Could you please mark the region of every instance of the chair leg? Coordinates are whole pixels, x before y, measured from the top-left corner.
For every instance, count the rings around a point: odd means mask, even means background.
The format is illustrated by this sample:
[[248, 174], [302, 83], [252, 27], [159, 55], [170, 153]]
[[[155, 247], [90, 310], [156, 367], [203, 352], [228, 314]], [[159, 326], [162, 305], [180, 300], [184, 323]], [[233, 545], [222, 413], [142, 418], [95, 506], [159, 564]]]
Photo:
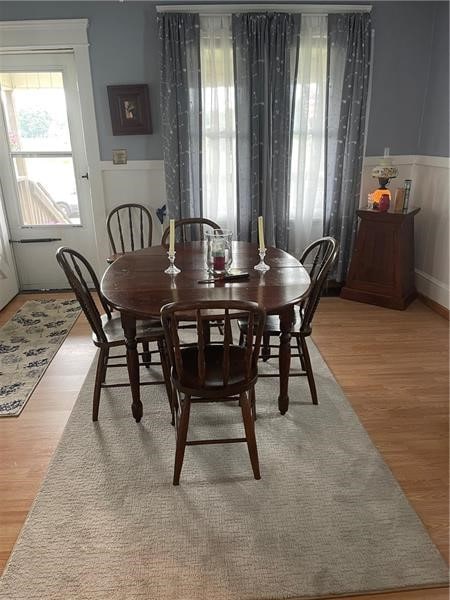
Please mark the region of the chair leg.
[[184, 458], [189, 421], [191, 400], [189, 396], [185, 395], [183, 400], [180, 401], [181, 415], [177, 430], [176, 450], [174, 470], [173, 485], [179, 485], [179, 481]]
[[152, 360], [152, 355], [149, 348], [149, 342], [142, 342], [142, 346], [143, 350], [142, 358], [143, 362], [148, 369], [150, 365]]
[[166, 349], [166, 345], [162, 339], [157, 341], [158, 346], [165, 385], [170, 408], [171, 414], [171, 423], [173, 426], [175, 422], [174, 417], [174, 408], [172, 400], [172, 388], [170, 378], [170, 369], [168, 363], [168, 359]]
[[254, 421], [257, 421], [256, 402], [255, 387], [253, 386], [250, 391], [250, 395], [252, 412], [253, 417]]
[[210, 322], [207, 322], [206, 326], [204, 330], [204, 336], [205, 344], [210, 344], [211, 340], [211, 326], [212, 326]]
[[104, 353], [103, 368], [101, 380], [101, 383], [105, 383], [107, 368], [109, 357], [109, 352], [110, 352], [109, 348], [105, 348]]
[[244, 392], [240, 397], [239, 401], [241, 408], [242, 416], [244, 424], [248, 450], [253, 471], [254, 477], [257, 481], [261, 478], [260, 474], [257, 448], [254, 425], [254, 422], [251, 409], [251, 403], [248, 394]]
[[270, 358], [270, 354], [271, 352], [269, 344], [270, 344], [270, 335], [268, 334], [263, 334], [263, 338], [262, 349], [261, 354], [263, 362], [265, 362]]
[[295, 335], [296, 339], [297, 348], [301, 365], [302, 370], [305, 371], [306, 371], [305, 361], [304, 358], [300, 341], [300, 337], [299, 335]]
[[98, 420], [99, 404], [100, 400], [101, 388], [101, 384], [105, 381], [106, 365], [108, 351], [103, 348], [100, 348], [98, 360], [97, 365], [95, 383], [93, 397], [93, 404], [92, 419], [94, 422]]
[[300, 344], [301, 344], [302, 354], [304, 359], [305, 367], [306, 372], [313, 404], [316, 405], [318, 404], [318, 400], [316, 387], [313, 372], [309, 353], [307, 345], [306, 340], [303, 336], [299, 336]]

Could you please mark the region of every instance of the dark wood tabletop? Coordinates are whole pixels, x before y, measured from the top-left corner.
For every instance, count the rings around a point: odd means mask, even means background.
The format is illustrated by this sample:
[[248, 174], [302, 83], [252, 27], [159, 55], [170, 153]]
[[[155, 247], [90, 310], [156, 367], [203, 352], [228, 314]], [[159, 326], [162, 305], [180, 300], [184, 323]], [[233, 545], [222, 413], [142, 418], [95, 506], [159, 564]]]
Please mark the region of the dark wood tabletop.
[[206, 284], [198, 282], [209, 277], [206, 267], [206, 242], [195, 242], [177, 245], [175, 264], [182, 271], [174, 277], [163, 272], [169, 265], [166, 246], [155, 246], [122, 255], [108, 267], [101, 281], [101, 289], [108, 302], [121, 313], [124, 332], [127, 343], [127, 361], [133, 398], [132, 413], [138, 422], [142, 415], [142, 405], [140, 401], [138, 357], [136, 347], [136, 319], [154, 317], [159, 318], [161, 306], [174, 301], [217, 300], [228, 299], [254, 301], [267, 312], [279, 314], [281, 330], [280, 345], [280, 395], [278, 399], [280, 411], [283, 415], [288, 409], [288, 379], [290, 364], [290, 330], [293, 319], [293, 306], [307, 294], [310, 282], [309, 275], [297, 259], [280, 249], [268, 247], [265, 260], [271, 269], [263, 273], [253, 269], [259, 260], [257, 245], [244, 242], [233, 242], [233, 259], [232, 268], [247, 271], [250, 278], [231, 282], [221, 281]]
[[309, 286], [309, 276], [297, 259], [282, 250], [275, 248], [267, 248], [266, 261], [272, 269], [262, 274], [253, 268], [259, 259], [257, 245], [244, 242], [233, 242], [233, 259], [232, 268], [246, 271], [250, 274], [248, 279], [226, 282], [218, 282], [200, 285], [197, 281], [209, 278], [206, 268], [206, 246], [204, 242], [195, 242], [187, 244], [178, 244], [175, 263], [182, 271], [174, 277], [163, 272], [169, 266], [166, 246], [155, 246], [122, 255], [109, 266], [104, 275], [101, 284], [102, 292], [110, 303], [119, 310], [131, 313], [138, 317], [159, 316], [161, 307], [166, 303], [185, 300], [223, 300], [230, 299], [255, 301], [268, 312], [277, 312], [289, 304], [298, 302], [305, 294]]

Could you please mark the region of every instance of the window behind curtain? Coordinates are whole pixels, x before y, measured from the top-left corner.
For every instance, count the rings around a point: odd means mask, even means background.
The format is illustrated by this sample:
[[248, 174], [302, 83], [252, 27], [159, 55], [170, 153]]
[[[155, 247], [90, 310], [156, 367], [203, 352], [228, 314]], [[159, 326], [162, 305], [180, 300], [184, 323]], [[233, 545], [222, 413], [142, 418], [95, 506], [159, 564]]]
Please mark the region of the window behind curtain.
[[202, 98], [202, 171], [203, 193], [203, 216], [213, 220], [223, 227], [236, 232], [236, 146], [234, 72], [233, 65], [233, 50], [231, 34], [231, 15], [221, 16], [200, 16], [200, 47]]
[[[302, 15], [299, 47], [293, 50], [292, 64], [297, 66], [292, 75], [295, 92], [291, 165], [290, 202], [289, 212], [291, 224], [290, 230], [289, 251], [298, 256], [310, 242], [323, 235], [324, 174], [325, 166], [325, 111], [327, 60], [327, 15]], [[231, 33], [231, 15], [200, 16], [201, 35], [200, 40], [202, 95], [202, 151], [203, 215], [236, 232], [236, 147], [233, 48]]]
[[327, 60], [327, 15], [302, 15], [297, 74], [295, 82], [295, 96], [291, 167], [290, 204], [290, 228], [289, 251], [298, 257], [307, 245], [323, 235], [324, 176], [325, 172], [325, 119]]

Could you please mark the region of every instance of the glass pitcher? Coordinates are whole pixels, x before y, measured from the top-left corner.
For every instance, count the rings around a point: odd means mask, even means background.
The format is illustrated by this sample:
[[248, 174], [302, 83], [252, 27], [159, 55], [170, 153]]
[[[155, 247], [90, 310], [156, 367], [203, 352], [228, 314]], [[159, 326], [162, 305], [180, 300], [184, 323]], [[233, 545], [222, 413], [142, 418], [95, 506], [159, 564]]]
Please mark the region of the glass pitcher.
[[207, 245], [207, 257], [206, 259], [208, 271], [215, 276], [225, 275], [230, 269], [232, 262], [232, 232], [229, 230], [215, 229], [204, 233], [205, 234]]

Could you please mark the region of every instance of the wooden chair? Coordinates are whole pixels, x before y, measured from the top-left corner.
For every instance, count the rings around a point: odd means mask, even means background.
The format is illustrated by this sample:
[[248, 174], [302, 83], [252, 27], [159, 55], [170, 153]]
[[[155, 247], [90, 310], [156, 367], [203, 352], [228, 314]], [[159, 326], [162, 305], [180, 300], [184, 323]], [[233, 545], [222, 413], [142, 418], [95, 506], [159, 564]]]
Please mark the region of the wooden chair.
[[[107, 230], [113, 254], [114, 255], [152, 246], [152, 230], [153, 224], [151, 215], [148, 209], [143, 205], [132, 203], [119, 205], [111, 211], [107, 218]], [[115, 259], [109, 259], [110, 262]]]
[[[318, 405], [317, 393], [312, 366], [306, 340], [312, 333], [312, 321], [316, 310], [328, 275], [337, 258], [339, 245], [335, 238], [325, 237], [317, 240], [306, 248], [299, 260], [308, 271], [311, 279], [311, 286], [307, 297], [298, 305], [294, 307], [295, 313], [295, 320], [290, 331], [292, 339], [296, 339], [297, 353], [291, 355], [300, 359], [302, 371], [290, 373], [289, 376], [307, 376], [313, 404]], [[271, 348], [279, 348], [278, 344], [270, 344], [270, 338], [281, 336], [279, 316], [275, 315], [267, 315], [263, 335], [263, 341], [261, 357], [264, 362], [271, 358], [278, 358], [279, 354], [271, 354]], [[247, 329], [247, 322], [241, 319], [237, 322], [240, 329], [240, 343], [244, 345]], [[260, 377], [279, 377], [277, 373], [270, 374], [260, 374]]]
[[[109, 387], [128, 387], [130, 382], [109, 384], [105, 383], [107, 367], [127, 367], [126, 362], [119, 363], [114, 361], [124, 359], [126, 355], [115, 355], [110, 358], [110, 349], [114, 347], [126, 346], [119, 313], [114, 313], [110, 308], [100, 290], [98, 279], [92, 267], [85, 257], [76, 251], [66, 247], [60, 247], [56, 254], [57, 261], [64, 271], [69, 283], [77, 298], [93, 332], [92, 336], [93, 342], [99, 349], [93, 400], [92, 421], [98, 421], [98, 415], [101, 389]], [[165, 384], [171, 407], [170, 397], [171, 389], [169, 381], [169, 370], [163, 330], [159, 321], [138, 321], [136, 340], [144, 346], [156, 341], [161, 359], [160, 363], [165, 379], [160, 381], [142, 382], [141, 385]], [[93, 296], [89, 288], [90, 280], [105, 314], [100, 314]], [[139, 353], [143, 360], [140, 366], [149, 366], [150, 362], [148, 352]]]
[[[221, 227], [211, 220], [204, 218], [188, 218], [184, 219], [175, 220], [175, 231], [177, 236], [177, 229], [179, 233], [180, 242], [183, 243], [196, 240], [204, 240], [204, 235], [205, 227], [209, 229], [221, 229]], [[168, 226], [163, 234], [161, 241], [161, 245], [166, 245], [168, 244], [170, 228]]]
[[[265, 319], [265, 311], [250, 301], [225, 301], [206, 301], [194, 303], [182, 302], [165, 305], [161, 310], [161, 317], [166, 339], [171, 368], [172, 397], [172, 411], [175, 416], [176, 438], [176, 449], [173, 484], [178, 486], [186, 445], [239, 442], [246, 442], [255, 479], [260, 479], [260, 472], [254, 426], [255, 412], [255, 397], [254, 388], [257, 378], [257, 362]], [[191, 404], [197, 402], [213, 402], [239, 400], [246, 437], [187, 441]], [[179, 334], [179, 324], [189, 318], [195, 320], [197, 328], [197, 340], [192, 344], [181, 344]], [[232, 331], [232, 322], [240, 317], [247, 318], [247, 344], [243, 346], [233, 344]], [[217, 342], [208, 341], [209, 321], [223, 321], [224, 336]]]

